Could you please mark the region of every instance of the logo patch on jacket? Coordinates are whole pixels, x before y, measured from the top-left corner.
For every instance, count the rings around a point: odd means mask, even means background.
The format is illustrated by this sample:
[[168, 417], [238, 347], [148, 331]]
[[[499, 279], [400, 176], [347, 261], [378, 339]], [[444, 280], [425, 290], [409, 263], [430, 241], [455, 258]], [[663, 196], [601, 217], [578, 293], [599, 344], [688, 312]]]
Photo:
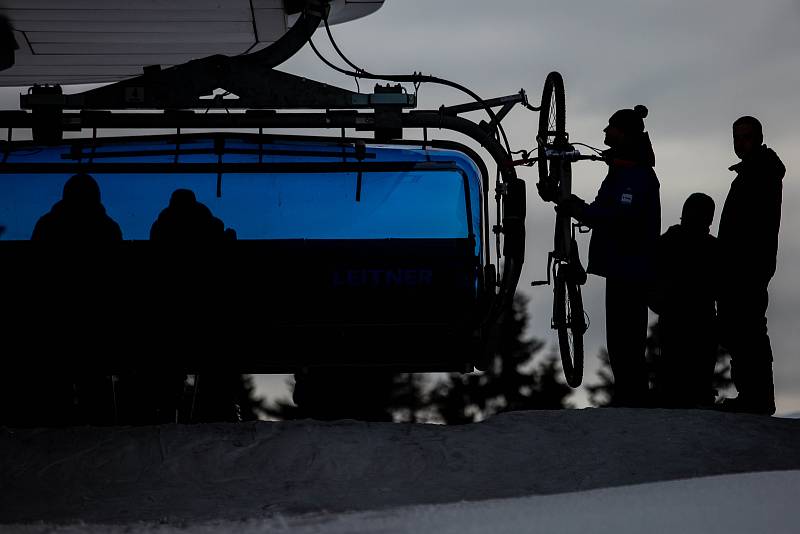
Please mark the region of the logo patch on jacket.
[[632, 204], [633, 199], [633, 195], [629, 193], [623, 193], [621, 197], [621, 203], [624, 204]]

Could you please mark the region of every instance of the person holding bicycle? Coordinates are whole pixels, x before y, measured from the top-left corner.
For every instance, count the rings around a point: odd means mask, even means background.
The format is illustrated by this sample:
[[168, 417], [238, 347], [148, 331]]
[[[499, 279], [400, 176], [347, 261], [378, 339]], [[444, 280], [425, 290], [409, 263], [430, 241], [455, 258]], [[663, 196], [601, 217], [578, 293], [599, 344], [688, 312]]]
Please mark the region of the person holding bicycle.
[[612, 115], [605, 130], [605, 144], [610, 148], [602, 154], [610, 169], [594, 201], [588, 204], [574, 194], [557, 205], [558, 212], [569, 214], [592, 230], [587, 272], [606, 278], [606, 325], [607, 347], [614, 376], [614, 397], [612, 404], [618, 406], [639, 407], [648, 405], [648, 375], [645, 358], [648, 321], [647, 288], [652, 275], [651, 256], [654, 243], [660, 234], [660, 185], [654, 170], [655, 156], [649, 136], [645, 130], [644, 119], [648, 113], [647, 107], [639, 105], [632, 109], [622, 109]]
[[732, 126], [734, 151], [741, 161], [728, 169], [738, 174], [732, 183], [722, 211], [718, 235], [724, 269], [718, 307], [722, 331], [722, 343], [730, 352], [733, 381], [739, 397], [724, 400], [722, 410], [770, 415], [775, 411], [772, 361], [773, 357], [767, 329], [768, 285], [776, 270], [782, 198], [782, 183], [786, 170], [776, 153], [763, 143], [762, 125], [755, 117], [745, 116], [736, 120]]

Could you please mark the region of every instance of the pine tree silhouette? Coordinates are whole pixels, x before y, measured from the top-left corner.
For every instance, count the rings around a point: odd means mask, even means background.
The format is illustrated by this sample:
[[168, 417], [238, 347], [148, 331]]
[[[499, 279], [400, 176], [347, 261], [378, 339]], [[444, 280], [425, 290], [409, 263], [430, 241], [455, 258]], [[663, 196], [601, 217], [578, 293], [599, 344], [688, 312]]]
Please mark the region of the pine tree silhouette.
[[[544, 341], [524, 338], [528, 319], [526, 298], [519, 294], [514, 300], [512, 308], [499, 324], [499, 343], [494, 353], [490, 355], [487, 371], [467, 374], [453, 373], [435, 380], [431, 386], [426, 374], [396, 374], [386, 385], [390, 390], [387, 395], [372, 396], [372, 412], [385, 411], [395, 422], [421, 422], [436, 421], [451, 424], [462, 424], [478, 421], [497, 413], [516, 410], [568, 408], [567, 398], [572, 390], [563, 382], [558, 355], [552, 353], [544, 357], [537, 357], [545, 346]], [[269, 403], [265, 411], [269, 416], [284, 420], [314, 416], [285, 398]], [[352, 387], [342, 384], [325, 385], [331, 388], [326, 394], [333, 396], [349, 389], [358, 393], [358, 381]], [[349, 415], [342, 413], [336, 415], [359, 419], [358, 409], [354, 409]], [[346, 382], [352, 379], [342, 377]]]
[[242, 374], [240, 377], [240, 386], [235, 390], [234, 397], [234, 401], [238, 408], [239, 417], [241, 421], [253, 421], [259, 419], [266, 414], [266, 402], [264, 398], [256, 395], [256, 389], [252, 374]]
[[180, 422], [237, 422], [258, 420], [263, 416], [268, 415], [266, 400], [256, 395], [255, 388], [252, 375], [231, 373], [201, 374], [192, 376], [193, 380], [188, 380], [182, 398]]
[[498, 347], [489, 359], [487, 368], [483, 373], [461, 374], [450, 374], [447, 379], [438, 381], [430, 393], [428, 403], [438, 419], [449, 424], [462, 424], [478, 421], [498, 413], [519, 410], [546, 409], [558, 409], [568, 407], [567, 397], [571, 394], [571, 389], [562, 380], [560, 361], [557, 355], [553, 353], [537, 360], [536, 356], [546, 345], [538, 339], [525, 339], [524, 334], [528, 322], [527, 298], [518, 294], [513, 301], [512, 308], [501, 320]]
[[393, 385], [389, 408], [395, 422], [424, 422], [430, 420], [429, 407], [427, 396], [427, 382], [425, 374], [409, 373], [395, 375]]
[[[265, 399], [264, 406], [264, 414], [270, 418], [280, 420], [294, 420], [306, 417], [302, 410], [289, 398], [281, 397], [274, 400]], [[293, 379], [289, 379], [285, 382], [291, 392], [293, 391], [295, 384]]]

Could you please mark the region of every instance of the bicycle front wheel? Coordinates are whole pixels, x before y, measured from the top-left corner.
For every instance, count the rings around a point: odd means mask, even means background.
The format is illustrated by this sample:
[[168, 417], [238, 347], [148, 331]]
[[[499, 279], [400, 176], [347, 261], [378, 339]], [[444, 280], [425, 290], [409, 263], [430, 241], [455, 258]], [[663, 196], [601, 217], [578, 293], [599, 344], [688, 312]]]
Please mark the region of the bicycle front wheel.
[[579, 285], [569, 275], [569, 266], [558, 268], [555, 279], [554, 290], [553, 326], [557, 330], [559, 346], [563, 370], [567, 384], [573, 388], [577, 388], [582, 383], [584, 356], [583, 337], [586, 327], [582, 299]]
[[558, 168], [557, 162], [550, 166], [544, 152], [548, 148], [553, 146], [567, 143], [567, 136], [565, 126], [565, 96], [563, 79], [559, 72], [550, 72], [545, 81], [542, 97], [537, 135], [539, 177], [542, 182], [552, 180], [550, 167]]

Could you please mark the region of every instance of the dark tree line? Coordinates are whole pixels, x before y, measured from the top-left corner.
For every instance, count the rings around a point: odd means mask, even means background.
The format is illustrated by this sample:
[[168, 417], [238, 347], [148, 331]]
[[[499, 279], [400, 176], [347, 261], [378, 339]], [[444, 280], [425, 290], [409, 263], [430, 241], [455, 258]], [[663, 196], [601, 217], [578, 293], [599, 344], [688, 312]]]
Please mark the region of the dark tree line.
[[[525, 337], [528, 318], [526, 297], [516, 296], [511, 309], [499, 323], [499, 344], [488, 358], [485, 371], [467, 374], [453, 373], [445, 375], [401, 374], [343, 371], [329, 380], [323, 396], [350, 395], [349, 403], [339, 404], [339, 411], [330, 412], [327, 418], [347, 418], [404, 422], [436, 422], [462, 424], [483, 420], [495, 414], [509, 411], [568, 408], [571, 390], [564, 382], [559, 359], [555, 352], [546, 352], [543, 340]], [[147, 424], [177, 422], [250, 421], [262, 418], [297, 419], [318, 416], [297, 406], [288, 399], [281, 398], [271, 401], [257, 396], [252, 375], [203, 373], [187, 376], [173, 412], [164, 414], [163, 406], [171, 404], [153, 397], [158, 388], [134, 387], [134, 394], [125, 391], [127, 377], [106, 376], [89, 380], [90, 388], [81, 381], [39, 377], [40, 387], [35, 388], [18, 381], [13, 389], [8, 382], [3, 389], [2, 423], [10, 426], [94, 424]], [[585, 385], [593, 406], [609, 406], [614, 396], [613, 376], [608, 363], [608, 353], [603, 349], [599, 356], [602, 362], [595, 382]], [[658, 381], [657, 368], [661, 357], [658, 323], [653, 323], [647, 342], [647, 362], [652, 386]], [[720, 348], [713, 386], [721, 392], [731, 386], [729, 358]], [[112, 410], [111, 392], [115, 388], [119, 398]]]
[[161, 370], [144, 372], [130, 372], [120, 375], [107, 375], [92, 373], [61, 373], [45, 372], [21, 376], [8, 374], [0, 376], [0, 426], [19, 427], [42, 427], [132, 425], [143, 425], [177, 423], [228, 422], [256, 420], [267, 414], [264, 399], [256, 396], [252, 376], [232, 373], [214, 373], [191, 375]]
[[223, 372], [211, 372], [187, 375], [177, 370], [152, 369], [118, 375], [78, 374], [74, 376], [50, 375], [30, 376], [32, 382], [1, 380], [0, 397], [0, 424], [13, 426], [127, 425], [249, 421], [263, 418], [288, 419], [312, 418], [329, 419], [349, 418], [375, 421], [469, 423], [506, 411], [565, 408], [572, 390], [563, 382], [559, 359], [554, 353], [544, 353], [545, 342], [524, 336], [528, 321], [527, 299], [520, 294], [498, 324], [498, 347], [488, 356], [485, 371], [466, 374], [394, 374], [373, 370], [328, 370], [318, 382], [306, 381], [305, 387], [320, 398], [320, 405], [330, 410], [319, 413], [281, 397], [270, 402], [256, 394], [252, 375]]
[[468, 423], [484, 419], [495, 414], [509, 411], [565, 408], [570, 406], [567, 399], [572, 391], [563, 380], [559, 358], [555, 353], [542, 354], [546, 344], [541, 340], [524, 338], [528, 320], [527, 299], [517, 295], [510, 310], [500, 324], [498, 349], [490, 356], [485, 372], [466, 374], [451, 374], [445, 379], [437, 381], [427, 397], [429, 408], [438, 419], [449, 424]]
[[[433, 378], [418, 374], [399, 374], [380, 378], [390, 393], [377, 399], [372, 395], [364, 395], [362, 401], [372, 403], [369, 414], [381, 413], [386, 416], [382, 419], [403, 422], [435, 421], [450, 424], [462, 424], [478, 421], [498, 413], [517, 410], [554, 409], [569, 407], [568, 398], [572, 391], [563, 381], [559, 360], [556, 354], [542, 354], [546, 344], [538, 339], [524, 337], [528, 320], [527, 299], [521, 295], [516, 295], [511, 310], [500, 320], [497, 349], [488, 357], [485, 371], [467, 374], [455, 373]], [[309, 416], [287, 399], [278, 399], [265, 410], [270, 416], [279, 419], [293, 419]], [[344, 390], [359, 396], [359, 388], [365, 390], [369, 374], [359, 376], [354, 374], [355, 380], [334, 386], [324, 393], [332, 396], [344, 394]]]

